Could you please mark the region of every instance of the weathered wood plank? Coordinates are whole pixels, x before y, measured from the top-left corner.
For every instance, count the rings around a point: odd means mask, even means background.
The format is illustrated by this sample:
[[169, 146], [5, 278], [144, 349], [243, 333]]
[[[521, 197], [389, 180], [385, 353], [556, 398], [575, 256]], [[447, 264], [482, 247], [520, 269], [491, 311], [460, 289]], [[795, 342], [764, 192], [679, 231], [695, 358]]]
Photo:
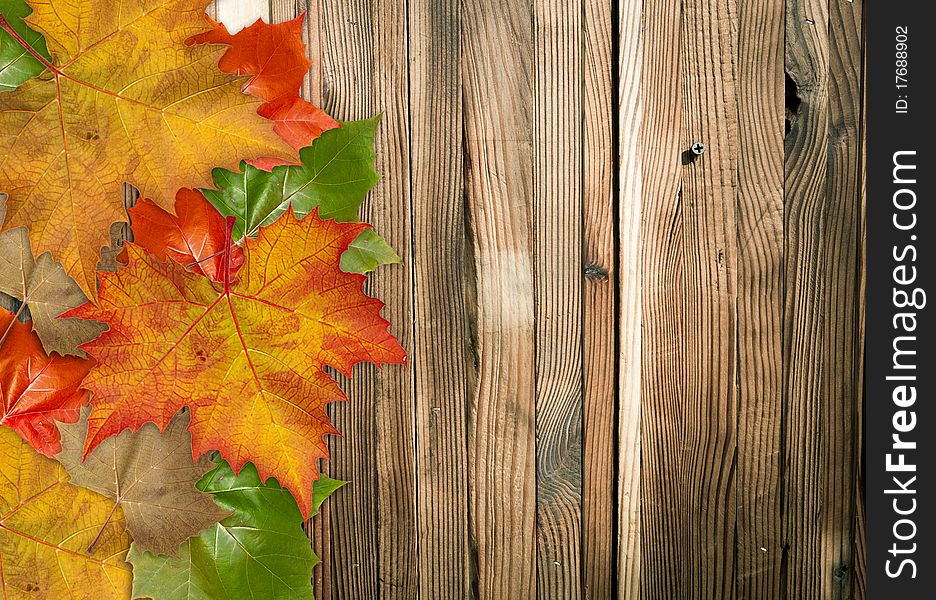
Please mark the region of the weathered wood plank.
[[784, 443], [783, 509], [785, 590], [808, 597], [830, 596], [825, 580], [830, 577], [828, 566], [820, 564], [821, 529], [817, 515], [821, 514], [822, 493], [816, 493], [820, 486], [821, 442], [817, 428], [821, 421], [823, 393], [819, 388], [818, 358], [822, 342], [821, 288], [814, 283], [822, 247], [827, 169], [828, 106], [827, 95], [827, 46], [828, 6], [823, 0], [792, 0], [787, 4], [786, 27], [786, 70], [790, 92], [785, 164], [785, 229], [784, 378], [787, 428]]
[[[702, 0], [683, 4], [679, 21], [674, 22], [672, 4], [648, 6], [648, 26], [661, 40], [644, 39], [649, 72], [646, 92], [648, 141], [645, 152], [663, 155], [669, 164], [644, 166], [651, 179], [644, 187], [655, 193], [645, 194], [645, 260], [643, 264], [644, 304], [642, 440], [642, 587], [648, 598], [735, 598], [736, 428], [737, 411], [736, 366], [736, 276], [737, 272], [736, 209], [738, 115], [733, 67], [736, 19], [734, 3], [723, 0]], [[674, 117], [669, 107], [678, 103], [682, 108], [680, 133], [661, 117]], [[691, 160], [689, 153], [679, 155], [695, 142], [705, 143], [705, 154]], [[680, 169], [678, 187], [673, 190], [673, 169]], [[682, 71], [669, 62], [679, 56]], [[670, 87], [657, 90], [660, 79]], [[684, 91], [681, 97], [672, 89], [678, 86]], [[655, 180], [663, 174], [665, 187]], [[659, 161], [651, 154], [646, 161]]]
[[477, 382], [469, 407], [469, 478], [472, 540], [477, 553], [477, 596], [487, 599], [527, 599], [535, 594], [535, 497], [534, 395], [533, 182], [532, 147], [533, 123], [533, 58], [531, 6], [520, 3], [505, 4], [491, 0], [470, 0], [462, 4], [462, 74], [464, 98], [465, 192], [470, 219], [470, 241], [474, 254], [476, 294]]
[[[209, 8], [208, 13], [211, 17], [225, 24], [226, 28], [233, 32], [252, 23], [258, 18], [270, 23], [280, 22], [291, 19], [301, 12], [299, 2], [287, 0], [216, 0]], [[330, 533], [330, 502], [326, 502], [316, 517], [305, 524], [305, 529], [310, 538], [316, 555], [325, 559], [313, 572], [313, 588], [315, 596], [319, 598], [329, 597], [331, 588], [332, 547]], [[313, 49], [317, 53], [319, 48], [318, 39], [313, 47], [306, 41], [311, 55]], [[329, 473], [329, 464], [323, 460], [320, 465], [324, 473]], [[342, 496], [347, 490], [339, 490], [333, 500]], [[307, 20], [306, 31], [310, 27]]]
[[[375, 503], [378, 484], [377, 464], [376, 399], [371, 387], [376, 372], [365, 367], [356, 369], [351, 382], [344, 382], [350, 401], [347, 405], [334, 407], [331, 414], [343, 437], [332, 439], [329, 445], [331, 454], [328, 469], [330, 476], [351, 481], [346, 493], [329, 499], [329, 531], [325, 532], [331, 553], [326, 559], [330, 573], [329, 587], [323, 591], [324, 597], [379, 598], [379, 578], [378, 513]], [[320, 17], [323, 109], [339, 120], [365, 118], [375, 112], [375, 99], [372, 93], [373, 49], [370, 36], [372, 29], [370, 4], [318, 1]]]
[[[615, 75], [618, 94], [618, 137], [616, 150], [618, 166], [617, 206], [618, 220], [617, 252], [619, 257], [617, 331], [619, 345], [617, 393], [618, 420], [607, 419], [617, 427], [617, 498], [616, 548], [617, 580], [614, 584], [619, 598], [627, 599], [640, 597], [641, 557], [641, 459], [640, 436], [641, 429], [642, 277], [643, 251], [641, 241], [641, 228], [644, 185], [644, 169], [642, 143], [666, 143], [664, 138], [644, 138], [644, 41], [641, 35], [644, 6], [642, 0], [621, 0], [618, 6], [618, 71]], [[654, 182], [651, 193], [668, 193], [665, 188], [677, 175], [672, 173]], [[586, 412], [586, 445], [595, 425]], [[596, 589], [594, 597], [608, 598], [612, 588], [605, 590]], [[661, 86], [663, 72], [655, 72], [656, 84]], [[659, 113], [652, 113], [655, 118], [666, 118]], [[591, 475], [586, 464], [586, 482]], [[596, 422], [605, 415], [595, 415]]]
[[584, 82], [582, 4], [580, 0], [553, 0], [535, 3], [533, 37], [535, 50], [534, 178], [533, 182], [535, 363], [537, 537], [536, 597], [573, 600], [581, 597], [582, 408], [583, 380], [583, 241], [582, 126]]
[[[681, 241], [683, 225], [680, 173], [682, 98], [680, 47], [681, 11], [665, 0], [646, 0], [643, 4], [643, 48], [653, 50], [642, 54], [640, 96], [643, 112], [639, 143], [642, 186], [640, 214], [640, 264], [638, 268], [641, 313], [640, 388], [639, 549], [640, 597], [649, 600], [668, 597], [668, 593], [683, 594], [683, 579], [687, 570], [679, 562], [685, 547], [684, 515], [677, 495], [684, 482], [669, 482], [677, 476], [684, 479], [687, 470], [667, 463], [667, 456], [675, 449], [682, 455], [687, 441], [677, 428], [684, 420], [680, 393], [681, 383], [675, 374], [685, 358], [682, 325], [678, 318], [685, 312], [681, 283], [682, 258]], [[619, 591], [634, 599], [633, 582], [619, 583]], [[622, 421], [628, 399], [623, 392], [620, 399]], [[628, 564], [622, 547], [619, 573]], [[627, 279], [623, 271], [626, 258], [622, 255], [622, 285]], [[621, 530], [619, 545], [627, 539]], [[622, 227], [620, 244], [627, 238]]]
[[789, 549], [785, 560], [786, 592], [790, 597], [850, 598], [852, 581], [857, 473], [857, 431], [860, 381], [856, 380], [860, 361], [860, 233], [861, 194], [858, 188], [862, 164], [861, 125], [861, 3], [789, 0], [786, 22], [786, 68], [799, 102], [786, 144], [785, 279], [784, 335], [785, 391], [788, 406], [784, 487], [785, 508], [784, 537]]
[[[332, 597], [404, 598], [415, 597], [416, 532], [415, 523], [413, 400], [411, 368], [390, 367], [379, 372], [371, 366], [358, 369], [348, 387], [350, 404], [332, 411], [344, 437], [332, 440], [332, 475], [352, 481], [353, 489], [331, 503], [329, 516], [332, 579], [327, 593]], [[407, 349], [412, 345], [410, 218], [406, 18], [403, 5], [395, 2], [357, 3], [322, 1], [318, 3], [322, 72], [322, 107], [339, 120], [357, 119], [385, 113], [375, 145], [382, 179], [361, 214], [404, 256], [404, 265], [381, 268], [368, 279], [368, 293], [391, 301], [383, 313], [394, 324], [391, 330]]]
[[410, 37], [410, 93], [414, 262], [414, 363], [417, 392], [415, 410], [417, 445], [417, 472], [420, 596], [426, 598], [470, 598], [473, 572], [468, 524], [467, 411], [469, 394], [473, 394], [476, 377], [470, 331], [470, 315], [477, 311], [470, 307], [465, 286], [473, 281], [474, 271], [466, 240], [468, 225], [465, 210], [462, 159], [462, 101], [460, 51], [461, 3], [454, 0], [415, 0], [409, 3]]
[[[375, 112], [382, 112], [384, 116], [375, 146], [378, 169], [383, 177], [365, 207], [364, 216], [403, 258], [403, 264], [381, 268], [371, 275], [370, 293], [387, 302], [382, 314], [393, 323], [391, 330], [407, 351], [415, 352], [413, 330], [413, 285], [410, 123], [408, 72], [409, 65], [408, 44], [409, 35], [406, 5], [395, 0], [382, 0], [373, 4], [374, 96], [377, 104]], [[417, 566], [416, 471], [414, 407], [414, 363], [410, 360], [406, 365], [386, 367], [371, 383], [376, 391], [377, 429], [378, 514], [379, 590], [381, 599], [416, 599], [418, 592]]]
[[737, 241], [738, 260], [737, 323], [738, 448], [737, 453], [737, 594], [738, 598], [780, 599], [782, 546], [780, 493], [781, 469], [781, 429], [783, 420], [782, 308], [783, 304], [783, 224], [784, 133], [783, 4], [770, 0], [748, 0], [738, 3], [736, 70], [739, 123], [738, 138]]
[[584, 0], [583, 122], [583, 229], [585, 282], [584, 287], [584, 351], [582, 505], [582, 529], [581, 538], [583, 596], [587, 598], [610, 598], [614, 584], [614, 506], [616, 404], [616, 339], [613, 324], [616, 320], [614, 299], [617, 276], [615, 250], [615, 193], [613, 189], [614, 147], [612, 109], [613, 77], [612, 70], [612, 36], [613, 20], [611, 3], [594, 0]]

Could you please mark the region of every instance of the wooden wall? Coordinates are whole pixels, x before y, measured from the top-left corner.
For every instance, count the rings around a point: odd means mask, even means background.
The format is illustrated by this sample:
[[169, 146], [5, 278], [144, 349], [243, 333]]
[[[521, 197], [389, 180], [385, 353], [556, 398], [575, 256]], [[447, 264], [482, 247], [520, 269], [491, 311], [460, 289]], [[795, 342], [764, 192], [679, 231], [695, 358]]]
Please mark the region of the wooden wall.
[[[333, 439], [329, 475], [353, 481], [330, 499], [308, 530], [323, 563], [314, 574], [319, 599], [484, 599], [864, 599], [863, 516], [859, 474], [863, 295], [863, 0], [358, 0], [218, 0], [216, 15], [233, 27], [262, 18], [281, 22], [305, 11], [313, 66], [306, 94], [339, 120], [385, 114], [376, 148], [383, 178], [367, 204], [366, 217], [403, 257], [404, 263], [379, 269], [368, 289], [388, 302], [385, 313], [412, 360], [404, 367], [358, 369], [347, 386], [352, 400], [331, 410], [343, 437]], [[702, 156], [688, 151], [693, 142], [705, 143]]]

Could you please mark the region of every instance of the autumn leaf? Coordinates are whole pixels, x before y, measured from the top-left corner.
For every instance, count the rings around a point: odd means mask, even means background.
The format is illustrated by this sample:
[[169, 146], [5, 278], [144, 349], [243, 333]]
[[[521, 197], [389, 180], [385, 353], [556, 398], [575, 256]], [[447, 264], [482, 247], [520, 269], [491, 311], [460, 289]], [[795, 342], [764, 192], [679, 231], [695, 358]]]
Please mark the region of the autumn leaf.
[[[176, 193], [175, 214], [167, 212], [148, 199], [143, 199], [128, 211], [132, 220], [135, 242], [163, 261], [169, 258], [215, 281], [223, 281], [224, 271], [224, 249], [227, 235], [224, 217], [208, 203], [200, 192], [185, 188]], [[230, 263], [232, 276], [236, 274], [245, 261], [241, 247], [232, 246]]]
[[47, 456], [54, 456], [61, 448], [55, 421], [74, 422], [79, 418], [80, 407], [87, 404], [89, 393], [79, 388], [81, 381], [94, 364], [91, 359], [45, 353], [38, 338], [28, 325], [20, 322], [8, 311], [0, 309], [0, 332], [5, 332], [0, 357], [0, 397], [2, 401], [3, 415], [0, 423], [12, 429], [37, 450]]
[[368, 229], [362, 232], [351, 244], [348, 249], [341, 257], [340, 267], [344, 272], [365, 274], [371, 272], [381, 265], [401, 263], [401, 259], [387, 242], [372, 230]]
[[[273, 479], [264, 484], [255, 467], [249, 463], [236, 476], [226, 462], [222, 461], [198, 483], [198, 489], [214, 494], [216, 501], [233, 513], [219, 524], [182, 544], [178, 557], [156, 556], [133, 545], [127, 558], [134, 567], [133, 597], [157, 600], [200, 600], [204, 598], [246, 599], [267, 598], [312, 599], [311, 577], [313, 567], [319, 563], [302, 528], [303, 517], [292, 496]], [[323, 477], [314, 484], [313, 496], [321, 500], [345, 483]]]
[[123, 509], [127, 528], [137, 546], [154, 553], [176, 555], [180, 544], [186, 539], [204, 530], [230, 514], [215, 503], [211, 496], [196, 489], [195, 484], [215, 465], [205, 456], [194, 462], [191, 450], [191, 436], [187, 430], [189, 419], [187, 412], [176, 414], [161, 435], [155, 424], [147, 423], [134, 433], [125, 430], [121, 434], [107, 438], [83, 461], [83, 450], [86, 437], [88, 409], [84, 409], [80, 420], [72, 424], [58, 426], [62, 441], [62, 451], [54, 457], [67, 469], [73, 482], [109, 498]]
[[[8, 31], [0, 30], [0, 92], [10, 91], [46, 70], [44, 64], [29, 52]], [[24, 0], [0, 0], [0, 12], [7, 20], [13, 29], [35, 52], [48, 61], [52, 60], [42, 35], [28, 27], [22, 20], [33, 11]]]
[[[219, 67], [226, 72], [238, 75], [254, 75], [244, 86], [244, 92], [266, 100], [258, 110], [258, 114], [275, 122], [274, 130], [296, 150], [308, 145], [324, 131], [338, 127], [338, 123], [321, 109], [301, 98], [299, 94], [304, 78], [312, 63], [307, 57], [305, 44], [302, 39], [303, 14], [294, 19], [280, 24], [266, 24], [260, 20], [231, 36], [223, 24], [211, 21], [212, 29], [189, 39], [189, 44], [221, 44], [229, 46], [219, 63]], [[261, 166], [265, 168], [281, 163], [265, 161]]]
[[324, 501], [340, 488], [348, 484], [350, 482], [337, 479], [334, 479], [322, 474], [319, 479], [314, 482], [312, 499], [313, 503], [312, 511], [310, 516], [313, 517], [318, 513]]
[[[101, 248], [107, 244], [109, 224], [126, 219], [119, 191], [126, 180], [159, 205], [167, 208], [181, 184], [200, 186], [206, 184], [213, 166], [235, 166], [240, 158], [268, 156], [294, 161], [295, 152], [273, 132], [269, 122], [256, 114], [259, 101], [240, 92], [243, 80], [222, 72], [216, 65], [222, 51], [206, 46], [184, 46], [184, 40], [206, 28], [203, 13], [208, 0], [156, 0], [144, 4], [137, 0], [58, 0], [34, 5], [35, 12], [24, 21], [44, 36], [53, 61], [34, 55], [47, 68], [42, 76], [29, 80], [14, 91], [0, 94], [0, 188], [9, 194], [7, 226], [26, 226], [37, 252], [53, 251], [88, 296], [95, 295], [95, 269]], [[15, 31], [6, 21], [0, 23], [9, 34]]]
[[[131, 542], [124, 529], [122, 510], [115, 510], [112, 502], [96, 493], [71, 483], [62, 465], [37, 453], [8, 429], [0, 427], [0, 515], [0, 565], [6, 597], [85, 600], [124, 599], [131, 593], [131, 566], [124, 561]], [[103, 525], [103, 532], [93, 552], [86, 552], [86, 548]]]
[[244, 245], [246, 261], [235, 282], [221, 286], [174, 263], [160, 261], [133, 243], [127, 245], [129, 263], [116, 274], [103, 274], [98, 306], [89, 303], [65, 314], [109, 323], [110, 331], [82, 347], [100, 363], [83, 382], [94, 393], [94, 408], [90, 416], [86, 452], [126, 428], [136, 429], [152, 420], [162, 429], [182, 406], [190, 406], [194, 456], [216, 448], [237, 469], [250, 460], [264, 478], [274, 476], [295, 494], [304, 515], [310, 512], [312, 483], [318, 476], [317, 459], [328, 456], [323, 436], [336, 432], [325, 411], [325, 405], [345, 398], [337, 384], [322, 370], [326, 364], [349, 376], [356, 362], [401, 363], [406, 354], [387, 330], [389, 323], [378, 315], [383, 303], [362, 293], [363, 276], [339, 271], [340, 256], [367, 225], [320, 220], [315, 210], [300, 221], [291, 210]]
[[[258, 228], [273, 223], [290, 205], [300, 218], [317, 208], [322, 218], [343, 221], [358, 221], [360, 205], [380, 178], [374, 167], [375, 157], [373, 143], [380, 117], [343, 123], [340, 128], [327, 131], [300, 152], [301, 165], [276, 166], [269, 172], [242, 162], [240, 174], [219, 167], [212, 171], [216, 189], [202, 189], [203, 194], [222, 215], [235, 216], [234, 239], [256, 236]], [[380, 265], [400, 262], [400, 258], [386, 242], [370, 229], [353, 242], [342, 258], [341, 268], [347, 272], [366, 273]]]
[[46, 352], [84, 356], [78, 346], [99, 336], [106, 328], [105, 324], [79, 319], [56, 319], [59, 315], [86, 302], [87, 298], [75, 281], [66, 274], [61, 264], [53, 261], [51, 256], [47, 251], [34, 260], [26, 228], [17, 227], [0, 234], [0, 292], [10, 295], [22, 302], [21, 308], [28, 306], [33, 328], [38, 335]]

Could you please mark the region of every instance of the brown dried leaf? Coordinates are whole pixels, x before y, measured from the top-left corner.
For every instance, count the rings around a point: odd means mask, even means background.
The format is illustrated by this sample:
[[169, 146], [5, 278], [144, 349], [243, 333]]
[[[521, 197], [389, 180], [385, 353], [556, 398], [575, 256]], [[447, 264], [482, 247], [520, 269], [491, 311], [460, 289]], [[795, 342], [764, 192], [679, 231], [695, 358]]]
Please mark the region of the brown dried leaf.
[[54, 261], [47, 251], [34, 260], [26, 228], [17, 227], [0, 234], [0, 291], [18, 299], [27, 305], [32, 316], [33, 328], [38, 335], [47, 354], [57, 352], [62, 355], [86, 356], [77, 346], [98, 338], [108, 327], [103, 323], [75, 318], [56, 319], [61, 313], [86, 303], [87, 298], [75, 281], [68, 276], [60, 263]]
[[180, 412], [171, 420], [162, 435], [154, 423], [147, 423], [136, 432], [125, 431], [104, 441], [82, 462], [81, 458], [87, 431], [87, 407], [78, 422], [70, 425], [60, 424], [62, 451], [55, 457], [66, 469], [74, 482], [115, 500], [122, 507], [128, 530], [139, 548], [158, 554], [177, 555], [182, 542], [231, 514], [216, 504], [211, 495], [197, 490], [195, 485], [214, 464], [205, 456], [193, 464], [188, 412]]

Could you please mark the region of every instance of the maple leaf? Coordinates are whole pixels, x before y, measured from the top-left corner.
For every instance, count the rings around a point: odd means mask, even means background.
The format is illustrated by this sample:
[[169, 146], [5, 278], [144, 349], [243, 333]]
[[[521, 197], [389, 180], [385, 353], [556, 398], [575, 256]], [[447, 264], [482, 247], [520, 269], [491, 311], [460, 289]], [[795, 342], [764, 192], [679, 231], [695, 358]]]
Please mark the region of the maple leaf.
[[[176, 193], [175, 214], [167, 212], [148, 199], [143, 199], [128, 211], [132, 220], [135, 242], [162, 260], [170, 258], [215, 281], [223, 281], [224, 271], [224, 251], [227, 235], [224, 217], [210, 205], [200, 192], [185, 188]], [[235, 275], [245, 261], [241, 247], [232, 246], [230, 262], [231, 276]]]
[[[318, 561], [302, 528], [303, 517], [292, 496], [273, 479], [264, 484], [255, 467], [249, 463], [236, 475], [223, 460], [197, 484], [199, 489], [213, 494], [218, 503], [234, 513], [219, 524], [182, 544], [178, 557], [155, 556], [132, 544], [128, 559], [134, 567], [133, 597], [157, 600], [199, 600], [203, 598], [249, 599], [268, 598], [312, 599], [311, 571]], [[345, 483], [324, 477], [315, 482], [313, 493], [319, 505], [326, 497]]]
[[87, 404], [89, 393], [79, 388], [81, 381], [94, 364], [92, 360], [73, 356], [47, 355], [43, 349], [39, 339], [27, 324], [21, 323], [9, 312], [0, 308], [0, 331], [6, 331], [0, 358], [0, 396], [3, 412], [0, 422], [15, 431], [32, 446], [47, 456], [54, 456], [61, 448], [55, 421], [74, 422], [79, 418], [80, 407]]
[[[186, 40], [190, 44], [221, 44], [230, 46], [219, 62], [219, 67], [226, 72], [238, 75], [254, 75], [244, 86], [244, 92], [266, 100], [257, 111], [260, 115], [275, 122], [274, 130], [296, 150], [306, 146], [325, 131], [339, 126], [338, 122], [322, 110], [298, 96], [304, 79], [312, 63], [307, 57], [305, 44], [302, 39], [303, 14], [292, 20], [277, 24], [268, 24], [260, 20], [231, 36], [223, 24], [210, 20], [213, 29]], [[257, 166], [269, 168], [278, 161], [261, 161]]]
[[381, 302], [362, 293], [365, 276], [339, 271], [340, 256], [367, 225], [321, 220], [315, 210], [301, 221], [290, 211], [267, 228], [261, 228], [256, 240], [245, 240], [246, 261], [235, 283], [226, 276], [223, 287], [174, 263], [160, 261], [135, 244], [127, 244], [129, 263], [116, 274], [103, 274], [98, 306], [88, 303], [65, 314], [109, 323], [110, 330], [82, 347], [100, 363], [83, 382], [95, 395], [85, 448], [88, 453], [109, 436], [153, 420], [161, 429], [182, 406], [190, 406], [194, 456], [216, 448], [237, 469], [250, 460], [264, 477], [275, 476], [295, 494], [305, 515], [310, 511], [312, 482], [318, 477], [317, 459], [328, 456], [323, 436], [336, 432], [325, 411], [326, 403], [346, 399], [337, 384], [322, 368], [328, 365], [349, 376], [356, 362], [401, 363], [406, 353], [387, 331], [389, 323], [380, 316]]
[[[0, 29], [0, 92], [11, 90], [46, 70], [44, 64], [21, 45], [19, 41], [6, 31]], [[42, 35], [28, 27], [22, 20], [33, 11], [24, 0], [0, 0], [0, 12], [8, 21], [15, 32], [37, 53], [47, 61], [51, 58]]]
[[[107, 519], [114, 503], [98, 494], [71, 483], [62, 465], [37, 453], [8, 429], [0, 428], [0, 557], [4, 597], [88, 600], [127, 598], [131, 591], [132, 567], [124, 561], [131, 540], [124, 529], [122, 512], [118, 509]], [[86, 547], [103, 525], [104, 529], [93, 553], [86, 552]]]
[[46, 352], [84, 356], [78, 346], [99, 336], [106, 328], [105, 324], [79, 319], [56, 319], [59, 315], [86, 302], [87, 298], [75, 281], [66, 274], [61, 264], [53, 261], [48, 251], [34, 260], [26, 228], [18, 227], [0, 234], [0, 291], [21, 301], [20, 311], [28, 306], [34, 329], [38, 335]]
[[86, 437], [88, 409], [84, 409], [80, 420], [72, 424], [58, 426], [62, 441], [62, 451], [55, 456], [68, 472], [73, 482], [114, 500], [114, 504], [122, 506], [127, 528], [137, 546], [154, 553], [176, 555], [180, 544], [187, 538], [197, 534], [230, 514], [215, 503], [211, 496], [196, 489], [195, 484], [214, 466], [206, 455], [194, 462], [191, 451], [191, 436], [187, 430], [189, 419], [187, 413], [177, 413], [161, 435], [155, 424], [147, 423], [136, 432], [126, 431], [106, 439], [83, 462], [83, 450]]
[[[373, 142], [380, 116], [372, 119], [342, 123], [341, 128], [326, 131], [308, 147], [300, 151], [301, 164], [278, 166], [267, 171], [242, 162], [239, 174], [223, 168], [215, 168], [212, 173], [216, 189], [201, 190], [212, 205], [223, 215], [236, 217], [233, 234], [235, 240], [256, 236], [259, 227], [269, 225], [291, 206], [298, 216], [302, 217], [317, 208], [321, 217], [341, 221], [359, 221], [358, 212], [368, 193], [380, 178], [374, 167], [375, 157]], [[342, 257], [341, 268], [347, 272], [366, 273], [380, 265], [400, 262], [400, 258], [382, 238], [368, 228]]]
[[[243, 81], [216, 68], [221, 51], [205, 46], [184, 46], [183, 40], [205, 29], [203, 13], [208, 0], [155, 0], [144, 4], [138, 0], [58, 0], [36, 4], [26, 23], [44, 36], [53, 61], [29, 49], [45, 65], [47, 77], [33, 78], [15, 90], [0, 95], [0, 188], [9, 194], [7, 226], [26, 226], [37, 251], [54, 250], [66, 269], [90, 298], [96, 291], [95, 269], [101, 247], [107, 245], [109, 224], [126, 219], [120, 193], [124, 180], [136, 186], [142, 195], [167, 208], [181, 182], [195, 186], [206, 184], [212, 166], [236, 165], [239, 158], [272, 156], [285, 160], [294, 159], [295, 152], [273, 132], [270, 123], [255, 113], [260, 103], [239, 90]], [[4, 18], [0, 25], [14, 37], [20, 37]]]

